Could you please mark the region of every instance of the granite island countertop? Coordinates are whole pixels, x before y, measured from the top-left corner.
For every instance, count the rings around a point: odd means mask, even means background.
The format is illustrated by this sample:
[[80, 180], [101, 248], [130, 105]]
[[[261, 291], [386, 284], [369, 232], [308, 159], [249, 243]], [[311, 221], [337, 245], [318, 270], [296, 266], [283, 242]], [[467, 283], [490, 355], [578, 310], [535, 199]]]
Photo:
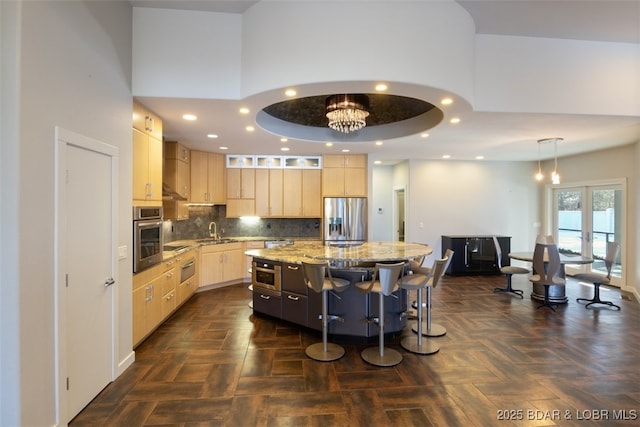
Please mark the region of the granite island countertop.
[[358, 246], [339, 247], [335, 246], [327, 246], [320, 244], [296, 244], [289, 246], [284, 246], [268, 249], [256, 249], [245, 251], [247, 255], [274, 261], [298, 264], [305, 260], [327, 260], [334, 264], [347, 267], [359, 264], [405, 260], [429, 255], [434, 251], [431, 247], [423, 244], [413, 243], [382, 241], [366, 242]]

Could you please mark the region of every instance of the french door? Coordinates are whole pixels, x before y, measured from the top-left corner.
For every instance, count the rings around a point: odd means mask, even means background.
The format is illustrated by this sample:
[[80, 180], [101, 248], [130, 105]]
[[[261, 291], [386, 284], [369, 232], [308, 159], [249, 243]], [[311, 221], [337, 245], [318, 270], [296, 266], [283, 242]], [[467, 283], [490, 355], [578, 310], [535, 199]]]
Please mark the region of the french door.
[[[565, 254], [591, 257], [595, 260], [593, 264], [579, 265], [567, 265], [566, 270], [567, 274], [588, 271], [597, 272], [606, 275], [606, 268], [604, 262], [606, 255], [607, 242], [616, 241], [624, 248], [625, 224], [624, 218], [625, 208], [625, 193], [623, 183], [610, 183], [604, 184], [553, 188], [553, 232], [560, 252]], [[611, 283], [620, 287], [623, 270], [622, 256], [619, 254], [613, 265]]]

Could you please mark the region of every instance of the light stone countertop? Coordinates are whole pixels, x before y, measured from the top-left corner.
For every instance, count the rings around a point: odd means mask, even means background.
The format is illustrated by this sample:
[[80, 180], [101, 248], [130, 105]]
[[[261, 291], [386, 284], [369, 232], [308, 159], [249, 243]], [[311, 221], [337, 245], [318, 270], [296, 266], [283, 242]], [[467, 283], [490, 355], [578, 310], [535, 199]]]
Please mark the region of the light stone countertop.
[[365, 263], [406, 260], [429, 255], [434, 251], [429, 245], [415, 243], [375, 241], [373, 242], [366, 242], [359, 246], [344, 247], [328, 246], [320, 244], [296, 244], [289, 246], [284, 246], [268, 249], [256, 249], [245, 251], [247, 255], [274, 261], [298, 264], [305, 260], [326, 260], [338, 265], [350, 266]]

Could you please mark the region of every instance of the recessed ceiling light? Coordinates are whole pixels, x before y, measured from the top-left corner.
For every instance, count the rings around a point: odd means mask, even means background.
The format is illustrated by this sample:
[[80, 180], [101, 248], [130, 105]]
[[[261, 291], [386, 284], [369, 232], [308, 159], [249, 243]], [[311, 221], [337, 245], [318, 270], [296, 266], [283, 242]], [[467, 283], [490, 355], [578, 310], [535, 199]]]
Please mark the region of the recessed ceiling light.
[[484, 156], [480, 155], [479, 155], [474, 158], [477, 160], [483, 160], [484, 158]]
[[421, 136], [421, 138], [427, 138], [429, 137], [429, 133], [422, 133]]
[[255, 130], [254, 126], [249, 126], [251, 125], [247, 126], [245, 127], [247, 128], [245, 128], [247, 132], [253, 132]]
[[296, 90], [292, 89], [288, 89], [285, 91], [285, 95], [288, 97], [293, 97], [297, 95], [297, 94]]
[[453, 124], [458, 124], [460, 122], [460, 118], [456, 117], [455, 117], [451, 119], [450, 118], [450, 123]]
[[450, 159], [451, 157], [451, 155], [446, 154], [441, 157], [444, 159]]
[[197, 120], [197, 116], [193, 115], [194, 114], [189, 114], [187, 113], [182, 116], [183, 119], [189, 121], [193, 121]]
[[331, 142], [327, 142], [325, 145], [325, 146], [330, 147], [334, 146], [333, 145], [333, 143]]
[[220, 146], [219, 149], [222, 150], [228, 150], [228, 147], [226, 146]]
[[375, 145], [376, 144], [378, 146], [382, 146], [383, 144], [383, 142], [381, 141], [376, 141]]
[[375, 90], [381, 92], [385, 91], [389, 88], [388, 87], [387, 85], [383, 83], [380, 83], [375, 86]]
[[279, 150], [286, 152], [290, 150], [288, 147], [281, 147], [281, 149]]
[[342, 149], [341, 151], [345, 153], [350, 152], [350, 149]]
[[453, 99], [449, 97], [446, 97], [441, 100], [441, 105], [451, 105], [453, 103]]
[[208, 134], [207, 137], [210, 138], [214, 139], [218, 138], [218, 135], [216, 134]]
[[375, 160], [374, 163], [375, 164], [380, 164], [383, 162], [379, 160]]
[[283, 138], [280, 139], [280, 142], [284, 142], [282, 143], [288, 142], [288, 138], [283, 137]]
[[250, 112], [249, 108], [245, 107], [242, 107], [239, 109], [239, 113], [242, 114], [248, 114]]

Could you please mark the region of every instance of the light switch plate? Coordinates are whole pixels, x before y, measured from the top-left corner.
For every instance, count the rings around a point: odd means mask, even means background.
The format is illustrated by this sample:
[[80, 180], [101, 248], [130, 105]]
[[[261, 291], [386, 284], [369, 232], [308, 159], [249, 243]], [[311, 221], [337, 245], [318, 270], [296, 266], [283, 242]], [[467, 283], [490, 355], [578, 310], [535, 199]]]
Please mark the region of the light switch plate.
[[127, 246], [125, 245], [118, 247], [118, 259], [126, 259], [127, 257]]

